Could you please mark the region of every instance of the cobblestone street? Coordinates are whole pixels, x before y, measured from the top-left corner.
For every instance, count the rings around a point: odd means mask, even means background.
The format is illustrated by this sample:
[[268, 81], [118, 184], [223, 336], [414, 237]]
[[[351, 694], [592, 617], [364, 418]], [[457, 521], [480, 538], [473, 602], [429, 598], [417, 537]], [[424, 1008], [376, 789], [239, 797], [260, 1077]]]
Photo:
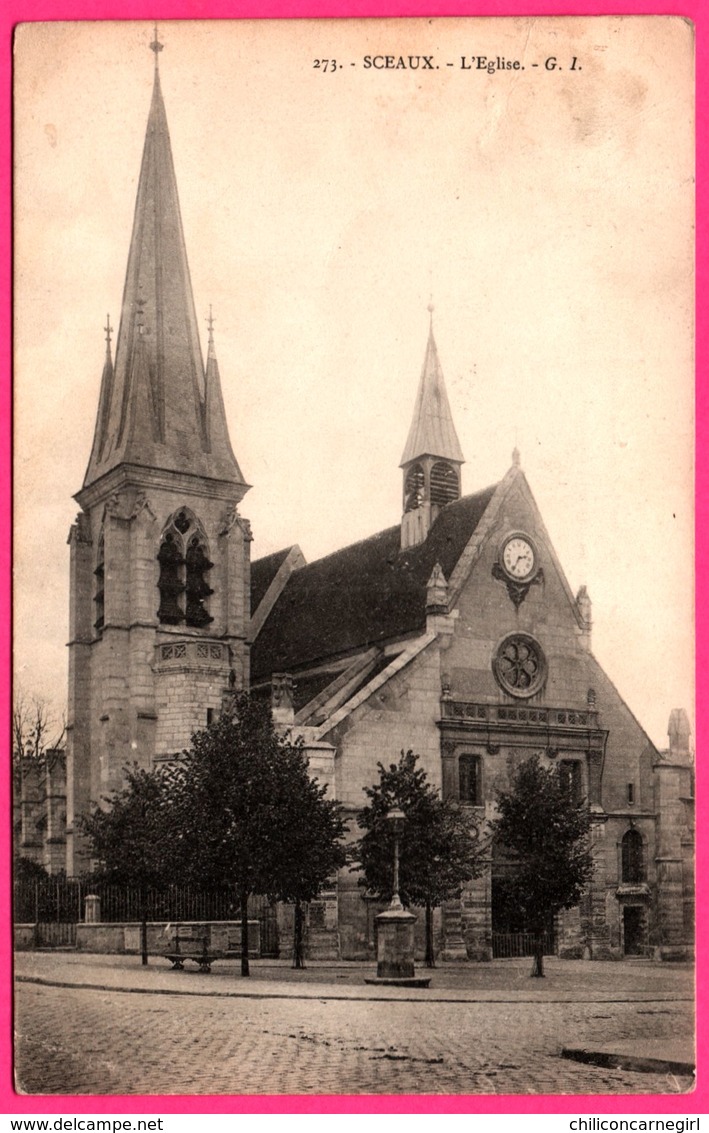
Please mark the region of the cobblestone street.
[[331, 1094], [536, 1094], [674, 1093], [691, 1089], [691, 1080], [668, 1075], [604, 1069], [559, 1058], [563, 1045], [581, 1046], [599, 1039], [667, 1038], [690, 1033], [689, 1004], [665, 999], [635, 1001], [563, 1002], [408, 1002], [326, 998], [328, 985], [323, 984], [323, 998], [279, 998], [162, 994], [18, 983], [16, 993], [16, 1077], [19, 1090], [30, 1093], [109, 1094]]

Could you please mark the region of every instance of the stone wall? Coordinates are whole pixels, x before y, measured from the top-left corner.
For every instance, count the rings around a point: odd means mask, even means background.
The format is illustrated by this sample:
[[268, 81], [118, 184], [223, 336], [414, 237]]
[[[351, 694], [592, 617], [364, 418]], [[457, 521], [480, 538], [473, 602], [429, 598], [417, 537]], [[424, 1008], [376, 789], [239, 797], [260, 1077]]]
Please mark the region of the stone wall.
[[[77, 949], [93, 953], [124, 954], [140, 954], [140, 922], [120, 924], [101, 922], [93, 924], [80, 923], [77, 927]], [[241, 927], [239, 922], [231, 921], [214, 922], [181, 922], [178, 928], [183, 939], [181, 950], [187, 953], [191, 949], [184, 937], [193, 936], [200, 940], [206, 935], [209, 949], [238, 952], [241, 947]], [[175, 948], [175, 925], [167, 922], [149, 922], [147, 928], [149, 954], [160, 955]], [[260, 957], [260, 923], [256, 920], [249, 920], [249, 955], [255, 958]]]

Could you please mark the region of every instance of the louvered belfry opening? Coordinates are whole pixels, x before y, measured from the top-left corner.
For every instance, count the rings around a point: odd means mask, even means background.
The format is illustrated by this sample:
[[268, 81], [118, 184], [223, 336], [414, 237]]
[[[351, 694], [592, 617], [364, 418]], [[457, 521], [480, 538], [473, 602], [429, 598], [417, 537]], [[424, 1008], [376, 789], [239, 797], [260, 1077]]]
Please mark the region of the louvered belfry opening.
[[405, 484], [405, 512], [409, 512], [419, 507], [423, 504], [425, 497], [425, 476], [423, 468], [420, 464], [415, 464], [407, 474]]
[[446, 462], [438, 461], [432, 467], [430, 477], [430, 486], [431, 504], [442, 507], [459, 498], [459, 477], [455, 468]]
[[214, 593], [205, 577], [213, 565], [208, 556], [206, 539], [196, 518], [186, 509], [181, 509], [168, 523], [162, 537], [158, 554], [160, 569], [158, 584], [160, 599], [158, 617], [161, 624], [172, 625], [184, 624], [194, 628], [202, 628], [214, 621], [204, 603]]

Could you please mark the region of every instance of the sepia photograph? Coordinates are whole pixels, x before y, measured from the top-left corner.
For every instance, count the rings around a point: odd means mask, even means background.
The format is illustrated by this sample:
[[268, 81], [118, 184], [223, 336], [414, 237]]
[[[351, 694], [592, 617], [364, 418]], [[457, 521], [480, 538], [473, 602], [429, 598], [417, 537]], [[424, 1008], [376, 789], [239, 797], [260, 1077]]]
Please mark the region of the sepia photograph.
[[15, 28], [13, 69], [14, 351], [12, 810], [15, 1088], [20, 1095], [205, 1096], [689, 1095], [695, 1086], [694, 859], [694, 26], [671, 15], [440, 18], [37, 22]]

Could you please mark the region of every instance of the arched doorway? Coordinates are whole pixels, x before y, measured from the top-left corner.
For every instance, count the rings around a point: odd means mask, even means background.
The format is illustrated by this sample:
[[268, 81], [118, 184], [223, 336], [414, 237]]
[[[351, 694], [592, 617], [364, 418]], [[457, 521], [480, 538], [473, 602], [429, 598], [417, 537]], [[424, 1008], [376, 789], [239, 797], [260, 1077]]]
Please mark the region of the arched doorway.
[[622, 913], [623, 927], [623, 954], [630, 957], [635, 956], [641, 956], [646, 953], [647, 937], [646, 909], [640, 905], [624, 905]]

